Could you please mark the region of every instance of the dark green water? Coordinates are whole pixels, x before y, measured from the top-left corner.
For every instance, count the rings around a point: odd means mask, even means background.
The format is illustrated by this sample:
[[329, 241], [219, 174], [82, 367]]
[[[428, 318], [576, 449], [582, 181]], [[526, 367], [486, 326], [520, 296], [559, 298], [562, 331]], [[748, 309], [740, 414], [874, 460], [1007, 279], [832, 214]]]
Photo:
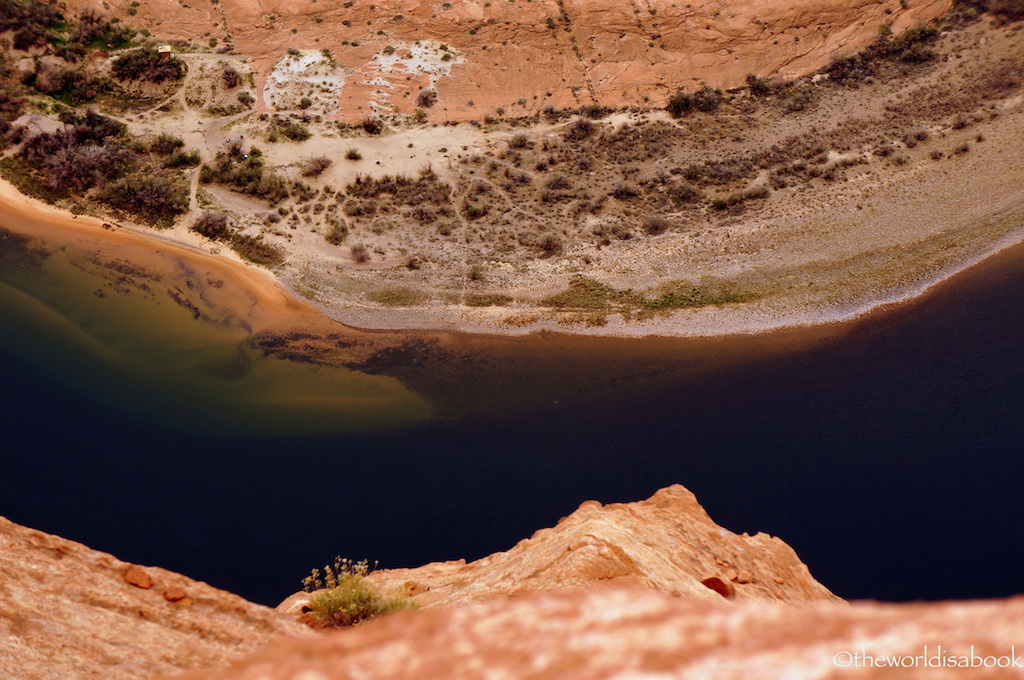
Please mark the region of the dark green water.
[[819, 579], [843, 597], [894, 599], [1003, 596], [1023, 592], [1020, 481], [1024, 476], [1024, 250], [1018, 248], [960, 276], [920, 301], [851, 325], [830, 339], [780, 351], [777, 339], [714, 342], [602, 341], [556, 338], [467, 344], [445, 367], [421, 364], [416, 355], [375, 375], [263, 359], [241, 346], [236, 336], [176, 320], [129, 296], [97, 297], [52, 255], [33, 269], [24, 259], [0, 261], [0, 424], [3, 434], [0, 514], [141, 563], [157, 564], [271, 604], [295, 590], [308, 570], [339, 555], [380, 560], [382, 566], [404, 566], [500, 551], [573, 510], [582, 500], [631, 501], [677, 481], [694, 491], [715, 520], [733, 531], [766, 531], [789, 542]]

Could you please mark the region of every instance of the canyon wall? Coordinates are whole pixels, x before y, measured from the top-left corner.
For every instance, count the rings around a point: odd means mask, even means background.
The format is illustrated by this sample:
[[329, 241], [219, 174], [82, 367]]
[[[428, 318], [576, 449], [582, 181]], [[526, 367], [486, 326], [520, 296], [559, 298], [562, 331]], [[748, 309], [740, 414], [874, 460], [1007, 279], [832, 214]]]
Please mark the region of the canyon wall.
[[438, 98], [426, 114], [436, 121], [480, 119], [488, 115], [527, 116], [549, 107], [564, 109], [597, 103], [605, 107], [659, 106], [680, 86], [692, 91], [704, 84], [724, 88], [740, 85], [748, 74], [791, 78], [817, 70], [835, 57], [851, 54], [875, 39], [884, 24], [896, 32], [941, 15], [951, 7], [952, 0], [757, 0], [697, 0], [691, 4], [660, 0], [497, 0], [493, 2], [424, 0], [263, 0], [144, 0], [139, 6], [129, 0], [68, 0], [69, 11], [88, 8], [118, 16], [159, 36], [208, 45], [212, 37], [221, 48], [227, 42], [252, 61], [261, 108], [270, 110], [264, 89], [273, 68], [289, 50], [329, 50], [335, 62], [332, 73], [291, 71], [292, 77], [308, 79], [311, 94], [327, 92], [338, 105], [326, 114], [353, 121], [369, 113], [410, 113], [420, 106], [416, 95], [424, 88], [435, 88]]

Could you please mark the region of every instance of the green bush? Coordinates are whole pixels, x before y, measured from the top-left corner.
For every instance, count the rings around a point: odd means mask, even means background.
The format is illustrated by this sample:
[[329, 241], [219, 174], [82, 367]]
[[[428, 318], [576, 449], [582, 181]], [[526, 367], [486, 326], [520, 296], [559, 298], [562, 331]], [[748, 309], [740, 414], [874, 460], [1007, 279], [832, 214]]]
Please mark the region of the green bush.
[[184, 141], [180, 138], [166, 133], [162, 133], [152, 141], [149, 146], [150, 152], [155, 153], [159, 155], [166, 156], [180, 149], [184, 146]]
[[722, 92], [719, 90], [704, 86], [693, 95], [693, 104], [696, 109], [702, 112], [709, 113], [718, 109], [723, 99]]
[[176, 57], [164, 58], [154, 47], [145, 47], [127, 53], [117, 59], [113, 63], [111, 72], [114, 78], [121, 81], [130, 80], [144, 80], [155, 83], [162, 83], [168, 80], [179, 80], [185, 75], [185, 66], [183, 61]]
[[748, 74], [746, 78], [747, 87], [751, 94], [755, 96], [762, 97], [772, 94], [773, 90], [772, 84], [768, 79], [752, 74]]
[[1024, 19], [1024, 0], [989, 0], [986, 4], [989, 12], [998, 16], [1006, 21], [1014, 21]]
[[159, 173], [138, 173], [123, 177], [109, 184], [101, 196], [102, 200], [114, 207], [161, 226], [169, 225], [176, 215], [184, 213], [188, 208], [189, 201], [187, 189], [182, 182], [176, 181], [175, 177]]
[[212, 240], [219, 240], [228, 238], [231, 233], [229, 228], [228, 219], [226, 215], [222, 213], [216, 213], [208, 211], [204, 211], [196, 219], [190, 228], [190, 230], [200, 234]]
[[328, 627], [341, 628], [352, 626], [367, 620], [399, 611], [419, 608], [416, 604], [404, 598], [382, 596], [366, 582], [366, 576], [372, 571], [366, 560], [357, 563], [337, 557], [333, 565], [326, 566], [323, 571], [316, 569], [303, 581], [304, 589], [312, 594], [304, 611], [321, 624]]

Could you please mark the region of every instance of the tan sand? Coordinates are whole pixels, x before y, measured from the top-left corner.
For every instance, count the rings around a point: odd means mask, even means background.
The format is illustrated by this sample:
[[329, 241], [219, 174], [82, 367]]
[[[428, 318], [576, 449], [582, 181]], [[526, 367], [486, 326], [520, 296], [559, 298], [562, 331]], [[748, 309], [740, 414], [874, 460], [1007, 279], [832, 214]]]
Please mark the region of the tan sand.
[[129, 251], [133, 264], [163, 269], [180, 260], [209, 276], [231, 282], [218, 290], [222, 298], [219, 302], [234, 309], [248, 321], [254, 331], [302, 326], [341, 326], [329, 321], [307, 303], [291, 294], [266, 270], [214, 255], [159, 235], [105, 222], [94, 217], [73, 215], [66, 211], [22, 195], [8, 182], [0, 179], [0, 225], [15, 232], [38, 238], [49, 243], [101, 241], [108, 250], [120, 249]]

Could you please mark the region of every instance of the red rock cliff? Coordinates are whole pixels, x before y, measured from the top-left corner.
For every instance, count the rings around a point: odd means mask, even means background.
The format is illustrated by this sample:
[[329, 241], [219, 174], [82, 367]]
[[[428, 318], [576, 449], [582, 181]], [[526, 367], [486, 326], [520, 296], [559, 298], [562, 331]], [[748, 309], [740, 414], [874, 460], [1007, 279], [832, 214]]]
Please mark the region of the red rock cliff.
[[7, 679], [50, 678], [142, 679], [179, 670], [210, 667], [260, 647], [276, 636], [307, 634], [308, 629], [270, 609], [164, 569], [129, 564], [78, 543], [29, 529], [0, 518], [0, 677]]
[[[547, 106], [570, 108], [595, 102], [606, 106], [661, 105], [669, 93], [682, 85], [693, 91], [703, 82], [720, 88], [740, 85], [747, 74], [799, 76], [819, 68], [836, 56], [854, 53], [876, 38], [883, 23], [898, 31], [940, 15], [951, 7], [952, 0], [757, 0], [697, 0], [693, 2], [600, 0], [452, 0], [359, 0], [355, 2], [292, 0], [144, 0], [133, 17], [127, 15], [129, 0], [68, 0], [71, 11], [84, 7], [118, 15], [161, 36], [205, 42], [211, 37], [231, 41], [237, 51], [254, 59], [261, 87], [272, 67], [291, 48], [314, 50], [329, 49], [346, 75], [338, 100], [338, 114], [352, 120], [372, 111], [368, 102], [375, 101], [376, 110], [410, 113], [417, 107], [415, 93], [433, 83], [440, 97], [429, 113], [434, 120], [466, 120], [494, 114], [500, 106], [508, 116], [530, 115]], [[426, 65], [401, 59], [413, 45], [435, 47], [443, 43], [452, 49], [453, 61]], [[388, 45], [396, 50], [396, 63], [385, 65], [380, 56]]]
[[649, 588], [669, 594], [700, 598], [798, 602], [839, 599], [814, 579], [794, 551], [780, 539], [760, 532], [753, 536], [735, 534], [715, 524], [691, 492], [678, 484], [661, 490], [645, 501], [604, 505], [588, 500], [554, 527], [540, 530], [506, 552], [497, 553], [468, 564], [463, 561], [430, 564], [418, 568], [381, 571], [370, 577], [383, 589], [410, 592], [422, 607], [457, 605], [533, 591], [615, 584]]

